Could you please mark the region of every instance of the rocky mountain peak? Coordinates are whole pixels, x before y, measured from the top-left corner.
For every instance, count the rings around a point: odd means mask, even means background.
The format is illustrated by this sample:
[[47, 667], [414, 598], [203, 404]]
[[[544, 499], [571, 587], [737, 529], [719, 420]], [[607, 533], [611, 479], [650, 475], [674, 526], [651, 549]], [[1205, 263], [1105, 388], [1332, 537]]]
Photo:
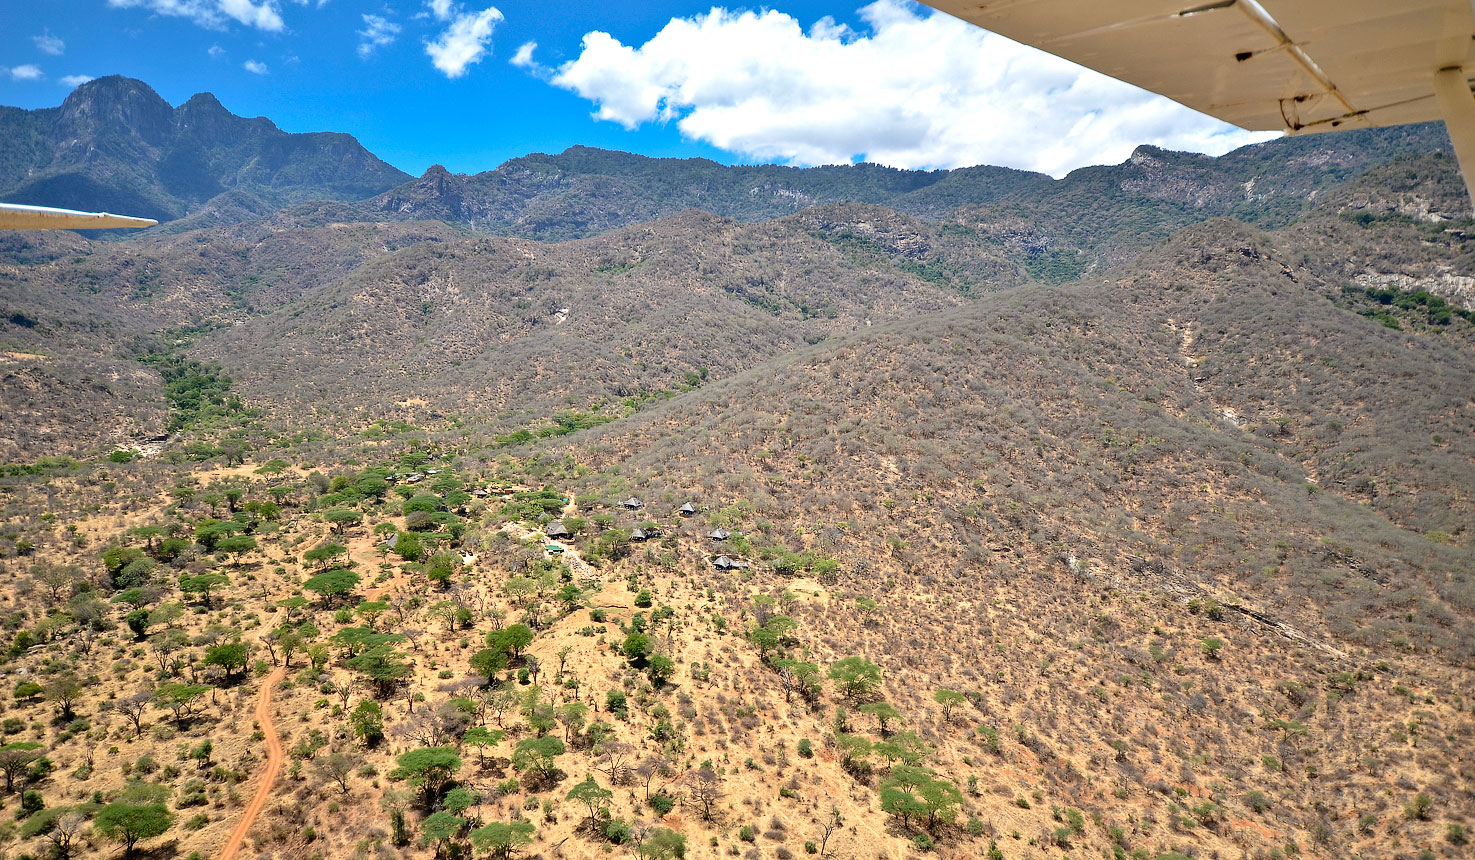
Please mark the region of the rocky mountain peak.
[[144, 82], [117, 75], [94, 79], [78, 87], [64, 100], [56, 120], [55, 130], [62, 138], [85, 139], [125, 136], [134, 136], [155, 147], [164, 143], [170, 133], [173, 107]]

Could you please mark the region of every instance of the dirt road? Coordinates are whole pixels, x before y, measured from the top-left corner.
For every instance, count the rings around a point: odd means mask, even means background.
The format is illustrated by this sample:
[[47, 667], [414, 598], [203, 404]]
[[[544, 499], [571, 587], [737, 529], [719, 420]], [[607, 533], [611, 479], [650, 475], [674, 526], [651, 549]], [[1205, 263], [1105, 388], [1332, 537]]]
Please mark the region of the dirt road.
[[217, 856], [217, 860], [234, 860], [243, 844], [246, 836], [267, 801], [279, 773], [283, 760], [283, 749], [272, 718], [271, 707], [271, 693], [284, 676], [285, 669], [279, 666], [264, 678], [254, 717], [267, 742], [267, 761], [256, 792], [228, 841]]

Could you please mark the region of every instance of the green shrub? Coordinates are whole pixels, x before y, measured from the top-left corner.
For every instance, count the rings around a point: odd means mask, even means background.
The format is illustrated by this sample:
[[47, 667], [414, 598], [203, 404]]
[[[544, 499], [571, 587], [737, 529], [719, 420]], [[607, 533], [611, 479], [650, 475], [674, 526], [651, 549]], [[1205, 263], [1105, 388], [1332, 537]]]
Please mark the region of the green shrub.
[[45, 804], [43, 796], [40, 791], [32, 790], [25, 790], [22, 795], [20, 812], [18, 817], [27, 817], [45, 808]]

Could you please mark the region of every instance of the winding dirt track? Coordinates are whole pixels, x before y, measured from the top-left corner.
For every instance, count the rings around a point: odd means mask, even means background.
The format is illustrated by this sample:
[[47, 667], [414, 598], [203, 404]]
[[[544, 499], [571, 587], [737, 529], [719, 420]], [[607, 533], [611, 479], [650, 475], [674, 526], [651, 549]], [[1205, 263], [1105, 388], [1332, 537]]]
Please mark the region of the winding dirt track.
[[243, 844], [246, 836], [269, 797], [283, 762], [283, 750], [271, 715], [271, 693], [286, 671], [283, 667], [278, 667], [265, 677], [255, 712], [255, 718], [266, 739], [268, 756], [256, 793], [247, 807], [228, 841], [217, 856], [217, 860], [234, 860]]

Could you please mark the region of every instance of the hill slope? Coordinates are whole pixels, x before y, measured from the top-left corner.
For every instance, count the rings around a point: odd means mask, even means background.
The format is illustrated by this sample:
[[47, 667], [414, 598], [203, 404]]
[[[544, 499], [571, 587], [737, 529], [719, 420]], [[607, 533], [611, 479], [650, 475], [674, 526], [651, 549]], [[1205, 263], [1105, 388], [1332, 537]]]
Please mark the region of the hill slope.
[[959, 304], [972, 295], [1018, 284], [1024, 275], [993, 248], [971, 244], [923, 223], [874, 207], [835, 207], [759, 225], [736, 224], [697, 211], [567, 244], [543, 245], [522, 240], [482, 239], [419, 245], [381, 258], [343, 280], [203, 341], [197, 352], [282, 403], [355, 404], [391, 409], [415, 400], [442, 414], [489, 417], [520, 412], [519, 422], [546, 418], [554, 408], [592, 409], [602, 403], [674, 390], [692, 378], [724, 377], [829, 335]]
[[[1174, 568], [1211, 593], [1252, 597], [1341, 636], [1385, 648], [1394, 637], [1466, 662], [1475, 634], [1475, 592], [1467, 550], [1453, 554], [1440, 543], [1475, 526], [1475, 444], [1456, 428], [1470, 426], [1475, 376], [1475, 326], [1462, 319], [1445, 332], [1399, 333], [1335, 305], [1337, 293], [1266, 237], [1222, 221], [1192, 229], [1111, 279], [1056, 290], [1033, 286], [989, 296], [963, 308], [826, 343], [598, 431], [572, 451], [597, 468], [617, 465], [610, 495], [681, 487], [724, 506], [741, 502], [751, 521], [769, 521], [776, 535], [820, 523], [847, 523], [830, 540], [893, 571], [931, 579], [992, 563], [1025, 536], [1040, 558], [1071, 559], [1109, 579]], [[867, 583], [881, 572], [848, 565]]]

